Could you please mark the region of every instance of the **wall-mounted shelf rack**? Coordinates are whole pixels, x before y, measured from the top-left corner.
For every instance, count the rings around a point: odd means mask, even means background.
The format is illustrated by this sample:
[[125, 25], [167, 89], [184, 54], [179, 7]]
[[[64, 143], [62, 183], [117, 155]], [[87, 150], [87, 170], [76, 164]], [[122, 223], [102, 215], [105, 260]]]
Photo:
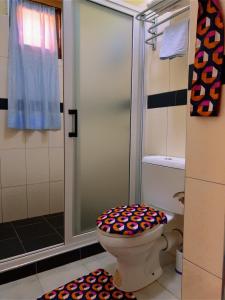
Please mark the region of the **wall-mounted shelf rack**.
[[[158, 26], [176, 17], [185, 12], [190, 10], [190, 5], [183, 7], [181, 6], [184, 1], [182, 0], [158, 0], [160, 1], [153, 2], [153, 4], [148, 6], [148, 8], [147, 8], [141, 12], [136, 16], [136, 19], [142, 22], [146, 22], [151, 24], [150, 29], [149, 27], [148, 32], [152, 35], [145, 41], [147, 45], [151, 45], [153, 50], [156, 50], [157, 38], [158, 37], [164, 34], [163, 33], [163, 32], [158, 33]], [[172, 10], [176, 10], [175, 13], [159, 22], [158, 21], [159, 16], [171, 11]]]

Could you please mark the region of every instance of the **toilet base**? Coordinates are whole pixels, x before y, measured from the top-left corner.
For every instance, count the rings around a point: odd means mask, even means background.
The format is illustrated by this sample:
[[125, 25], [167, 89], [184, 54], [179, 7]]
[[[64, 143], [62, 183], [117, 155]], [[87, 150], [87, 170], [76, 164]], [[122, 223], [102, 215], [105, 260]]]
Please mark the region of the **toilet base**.
[[138, 257], [133, 257], [133, 251], [131, 254], [127, 248], [127, 253], [117, 258], [117, 264], [116, 271], [113, 277], [113, 282], [116, 287], [121, 290], [127, 292], [133, 292], [142, 289], [150, 284], [159, 278], [162, 274], [162, 269], [160, 265], [160, 261], [159, 256], [160, 251], [166, 247], [165, 239], [162, 237], [150, 244], [147, 253], [146, 248], [144, 253], [139, 253]]

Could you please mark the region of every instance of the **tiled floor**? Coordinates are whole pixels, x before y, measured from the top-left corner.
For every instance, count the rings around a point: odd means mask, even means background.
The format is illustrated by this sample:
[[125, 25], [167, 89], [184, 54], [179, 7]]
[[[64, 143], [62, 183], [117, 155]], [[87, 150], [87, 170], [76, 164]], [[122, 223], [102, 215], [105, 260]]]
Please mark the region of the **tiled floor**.
[[[43, 272], [33, 276], [0, 286], [0, 299], [9, 300], [31, 300], [35, 299], [42, 294], [55, 288], [80, 276], [87, 274], [91, 271], [93, 271], [98, 268], [105, 268], [108, 272], [113, 273], [115, 269], [115, 259], [109, 254], [104, 252], [95, 256], [90, 257], [58, 268]], [[160, 279], [139, 292], [135, 293], [138, 300], [176, 300], [181, 298], [181, 276], [176, 274], [174, 270], [174, 265], [167, 265], [164, 269], [164, 273]]]
[[0, 224], [0, 259], [2, 259], [13, 256], [40, 249], [46, 247], [61, 243], [64, 241], [63, 234], [63, 229], [64, 217], [63, 213], [58, 213], [60, 214], [55, 214], [43, 216]]

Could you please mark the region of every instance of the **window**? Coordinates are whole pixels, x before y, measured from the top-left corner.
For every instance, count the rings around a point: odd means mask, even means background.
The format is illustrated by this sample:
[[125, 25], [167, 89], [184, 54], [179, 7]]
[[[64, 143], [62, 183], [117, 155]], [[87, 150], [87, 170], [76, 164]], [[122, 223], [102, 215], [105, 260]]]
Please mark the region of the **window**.
[[54, 51], [55, 49], [54, 40], [54, 36], [52, 39], [52, 26], [54, 29], [55, 23], [54, 16], [37, 11], [24, 7], [22, 7], [22, 21], [23, 25], [22, 34], [22, 41], [24, 45], [26, 45], [34, 47], [43, 47], [46, 49]]
[[[51, 15], [47, 13], [34, 10], [23, 6], [18, 6], [18, 15], [21, 20], [21, 24], [23, 24], [20, 34], [20, 44], [32, 47], [43, 48], [52, 52], [54, 52], [58, 47], [58, 57], [62, 59], [61, 40], [61, 9], [55, 9], [55, 16]], [[54, 35], [56, 31], [57, 45], [55, 45], [55, 37]]]

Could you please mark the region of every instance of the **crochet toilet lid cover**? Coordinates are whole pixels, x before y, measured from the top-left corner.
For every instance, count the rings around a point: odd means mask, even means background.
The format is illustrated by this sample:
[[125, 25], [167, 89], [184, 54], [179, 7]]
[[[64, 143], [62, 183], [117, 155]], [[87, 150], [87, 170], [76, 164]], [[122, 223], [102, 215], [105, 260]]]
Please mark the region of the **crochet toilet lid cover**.
[[155, 209], [144, 205], [131, 205], [129, 206], [122, 206], [110, 209], [103, 212], [98, 218], [96, 223], [98, 228], [103, 231], [112, 234], [116, 234], [129, 236], [137, 234], [145, 231], [146, 230], [150, 229], [159, 224], [167, 224], [167, 218], [164, 212]]

